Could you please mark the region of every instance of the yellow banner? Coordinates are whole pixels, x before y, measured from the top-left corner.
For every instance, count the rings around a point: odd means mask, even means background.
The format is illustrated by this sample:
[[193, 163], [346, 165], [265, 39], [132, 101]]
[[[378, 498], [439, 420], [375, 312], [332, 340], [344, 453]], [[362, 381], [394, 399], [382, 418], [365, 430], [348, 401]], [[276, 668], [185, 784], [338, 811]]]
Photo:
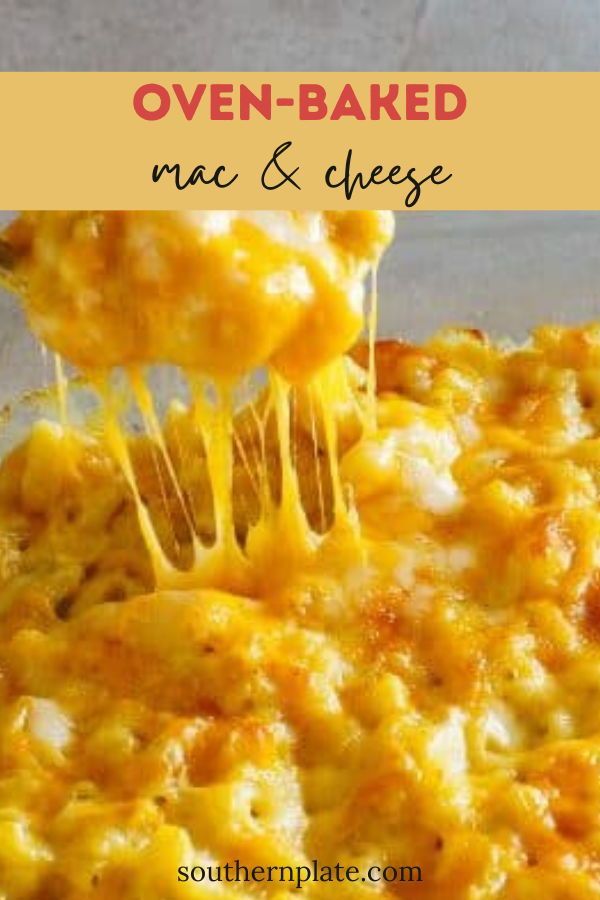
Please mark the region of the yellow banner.
[[0, 155], [0, 207], [5, 209], [134, 208], [256, 208], [525, 209], [600, 209], [600, 132], [596, 120], [600, 102], [600, 73], [5, 73], [0, 73], [2, 140]]

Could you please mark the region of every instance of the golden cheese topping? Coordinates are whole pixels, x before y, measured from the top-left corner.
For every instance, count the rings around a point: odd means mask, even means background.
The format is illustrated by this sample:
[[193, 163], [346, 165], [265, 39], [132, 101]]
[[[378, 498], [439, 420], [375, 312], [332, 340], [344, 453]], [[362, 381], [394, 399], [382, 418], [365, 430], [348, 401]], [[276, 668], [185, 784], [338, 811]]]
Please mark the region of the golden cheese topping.
[[15, 249], [17, 264], [15, 275], [26, 282], [25, 302], [31, 326], [43, 342], [82, 369], [163, 362], [199, 370], [214, 378], [232, 380], [267, 362], [291, 380], [301, 380], [348, 348], [357, 338], [363, 323], [363, 280], [392, 237], [393, 219], [390, 212], [275, 212], [271, 211], [115, 212], [26, 212], [7, 232], [6, 239]]
[[[273, 369], [265, 393], [234, 413], [227, 390], [207, 406], [200, 383], [159, 422], [145, 379], [130, 368], [128, 393], [142, 412], [143, 433], [128, 433], [120, 423], [117, 395], [102, 383], [104, 412], [84, 429], [41, 420], [0, 465], [0, 897], [10, 900], [183, 900], [193, 898], [287, 900], [298, 893], [291, 884], [178, 882], [178, 872], [239, 861], [244, 866], [355, 865], [363, 877], [373, 868], [419, 866], [422, 881], [305, 883], [302, 893], [309, 899], [424, 898], [428, 900], [599, 900], [600, 882], [600, 329], [543, 327], [522, 348], [494, 345], [479, 331], [445, 331], [420, 347], [392, 340], [355, 348], [352, 359], [335, 360], [294, 388]], [[368, 363], [375, 363], [378, 389], [373, 409]]]

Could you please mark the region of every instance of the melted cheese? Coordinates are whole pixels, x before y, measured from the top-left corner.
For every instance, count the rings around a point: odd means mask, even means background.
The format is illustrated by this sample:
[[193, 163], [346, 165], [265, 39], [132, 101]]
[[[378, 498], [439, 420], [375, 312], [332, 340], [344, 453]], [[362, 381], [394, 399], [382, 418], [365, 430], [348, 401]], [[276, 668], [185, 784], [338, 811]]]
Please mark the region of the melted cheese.
[[[147, 359], [128, 359], [127, 381], [145, 431], [133, 435], [122, 422], [124, 397], [104, 372], [93, 377], [103, 400], [100, 428], [77, 429], [68, 418], [78, 399], [58, 376], [60, 424], [41, 421], [0, 466], [0, 895], [12, 900], [169, 900], [190, 897], [292, 897], [289, 885], [178, 884], [177, 868], [239, 860], [245, 865], [302, 865], [317, 857], [325, 865], [421, 865], [424, 882], [373, 887], [362, 883], [335, 885], [337, 895], [353, 900], [374, 896], [498, 900], [598, 900], [600, 818], [600, 588], [600, 398], [598, 329], [543, 328], [525, 348], [498, 348], [474, 331], [445, 332], [421, 347], [383, 341], [354, 352], [374, 372], [335, 358], [295, 383], [273, 366], [264, 392], [238, 411], [229, 378], [213, 381], [186, 366], [190, 393], [160, 421], [141, 366]], [[216, 216], [201, 226], [218, 234], [230, 229], [232, 218]], [[331, 891], [308, 883], [303, 894], [317, 900]]]
[[106, 368], [117, 365], [164, 362], [195, 369], [217, 379], [232, 380], [268, 361], [289, 380], [301, 380], [348, 348], [362, 329], [363, 278], [391, 238], [393, 223], [390, 213], [294, 213], [216, 211], [208, 212], [82, 212], [26, 214], [8, 230], [7, 241], [15, 247], [15, 275], [26, 284], [25, 300], [30, 322], [43, 342], [83, 369]]
[[[389, 213], [298, 213], [198, 211], [191, 213], [38, 213], [26, 215], [9, 229], [8, 240], [13, 243], [30, 323], [43, 340], [92, 375], [104, 403], [106, 439], [128, 482], [160, 589], [217, 585], [250, 593], [276, 534], [281, 558], [281, 534], [286, 535], [283, 566], [296, 564], [314, 550], [319, 540], [306, 519], [292, 453], [289, 379], [308, 381], [306, 389], [319, 408], [333, 497], [333, 521], [339, 529], [351, 522], [338, 468], [337, 431], [332, 410], [342, 394], [338, 358], [362, 326], [362, 279], [391, 236], [392, 221]], [[232, 384], [259, 363], [270, 366], [268, 403], [274, 414], [280, 458], [281, 491], [276, 505], [264, 491], [259, 517], [247, 539], [248, 554], [239, 545], [234, 526], [232, 487], [234, 429]], [[187, 503], [167, 451], [140, 364], [167, 362], [185, 367], [190, 385], [195, 423], [202, 436], [214, 513], [214, 542], [204, 546], [187, 511]], [[192, 544], [192, 561], [184, 571], [173, 565], [165, 553], [142, 498], [118, 415], [119, 399], [111, 393], [110, 380], [100, 373], [118, 364], [126, 367], [143, 423], [166, 468], [166, 477], [186, 518]], [[57, 385], [61, 422], [67, 421], [66, 387], [60, 360], [57, 356]], [[367, 395], [369, 423], [374, 426], [374, 366], [372, 357]], [[376, 292], [373, 284], [369, 318], [370, 347], [373, 351], [376, 325]], [[206, 399], [212, 388], [217, 400], [212, 404]], [[258, 472], [258, 481], [266, 482], [265, 472]]]

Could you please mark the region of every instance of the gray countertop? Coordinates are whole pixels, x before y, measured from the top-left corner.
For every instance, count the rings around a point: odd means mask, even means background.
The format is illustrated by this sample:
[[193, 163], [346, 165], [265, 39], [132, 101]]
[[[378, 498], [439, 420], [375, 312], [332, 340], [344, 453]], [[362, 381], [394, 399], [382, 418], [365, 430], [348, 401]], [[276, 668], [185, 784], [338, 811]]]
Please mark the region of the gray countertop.
[[600, 41], [600, 0], [168, 0], [30, 0], [0, 0], [0, 69], [31, 70], [306, 70], [487, 70], [598, 69]]

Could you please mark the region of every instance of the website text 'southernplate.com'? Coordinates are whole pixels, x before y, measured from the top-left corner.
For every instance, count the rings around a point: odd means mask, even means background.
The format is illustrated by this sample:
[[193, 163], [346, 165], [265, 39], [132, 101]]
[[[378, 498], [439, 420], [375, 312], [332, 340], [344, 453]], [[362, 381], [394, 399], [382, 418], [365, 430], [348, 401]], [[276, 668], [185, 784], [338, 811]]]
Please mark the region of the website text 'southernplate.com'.
[[213, 864], [179, 867], [177, 871], [178, 882], [211, 883], [274, 883], [291, 884], [297, 889], [301, 889], [306, 885], [317, 883], [363, 883], [374, 884], [407, 883], [422, 882], [423, 878], [421, 867], [417, 865], [372, 865], [364, 868], [354, 865], [346, 865], [339, 863], [332, 865], [324, 865], [314, 858], [309, 865], [274, 865], [247, 867], [237, 860], [223, 864]]

